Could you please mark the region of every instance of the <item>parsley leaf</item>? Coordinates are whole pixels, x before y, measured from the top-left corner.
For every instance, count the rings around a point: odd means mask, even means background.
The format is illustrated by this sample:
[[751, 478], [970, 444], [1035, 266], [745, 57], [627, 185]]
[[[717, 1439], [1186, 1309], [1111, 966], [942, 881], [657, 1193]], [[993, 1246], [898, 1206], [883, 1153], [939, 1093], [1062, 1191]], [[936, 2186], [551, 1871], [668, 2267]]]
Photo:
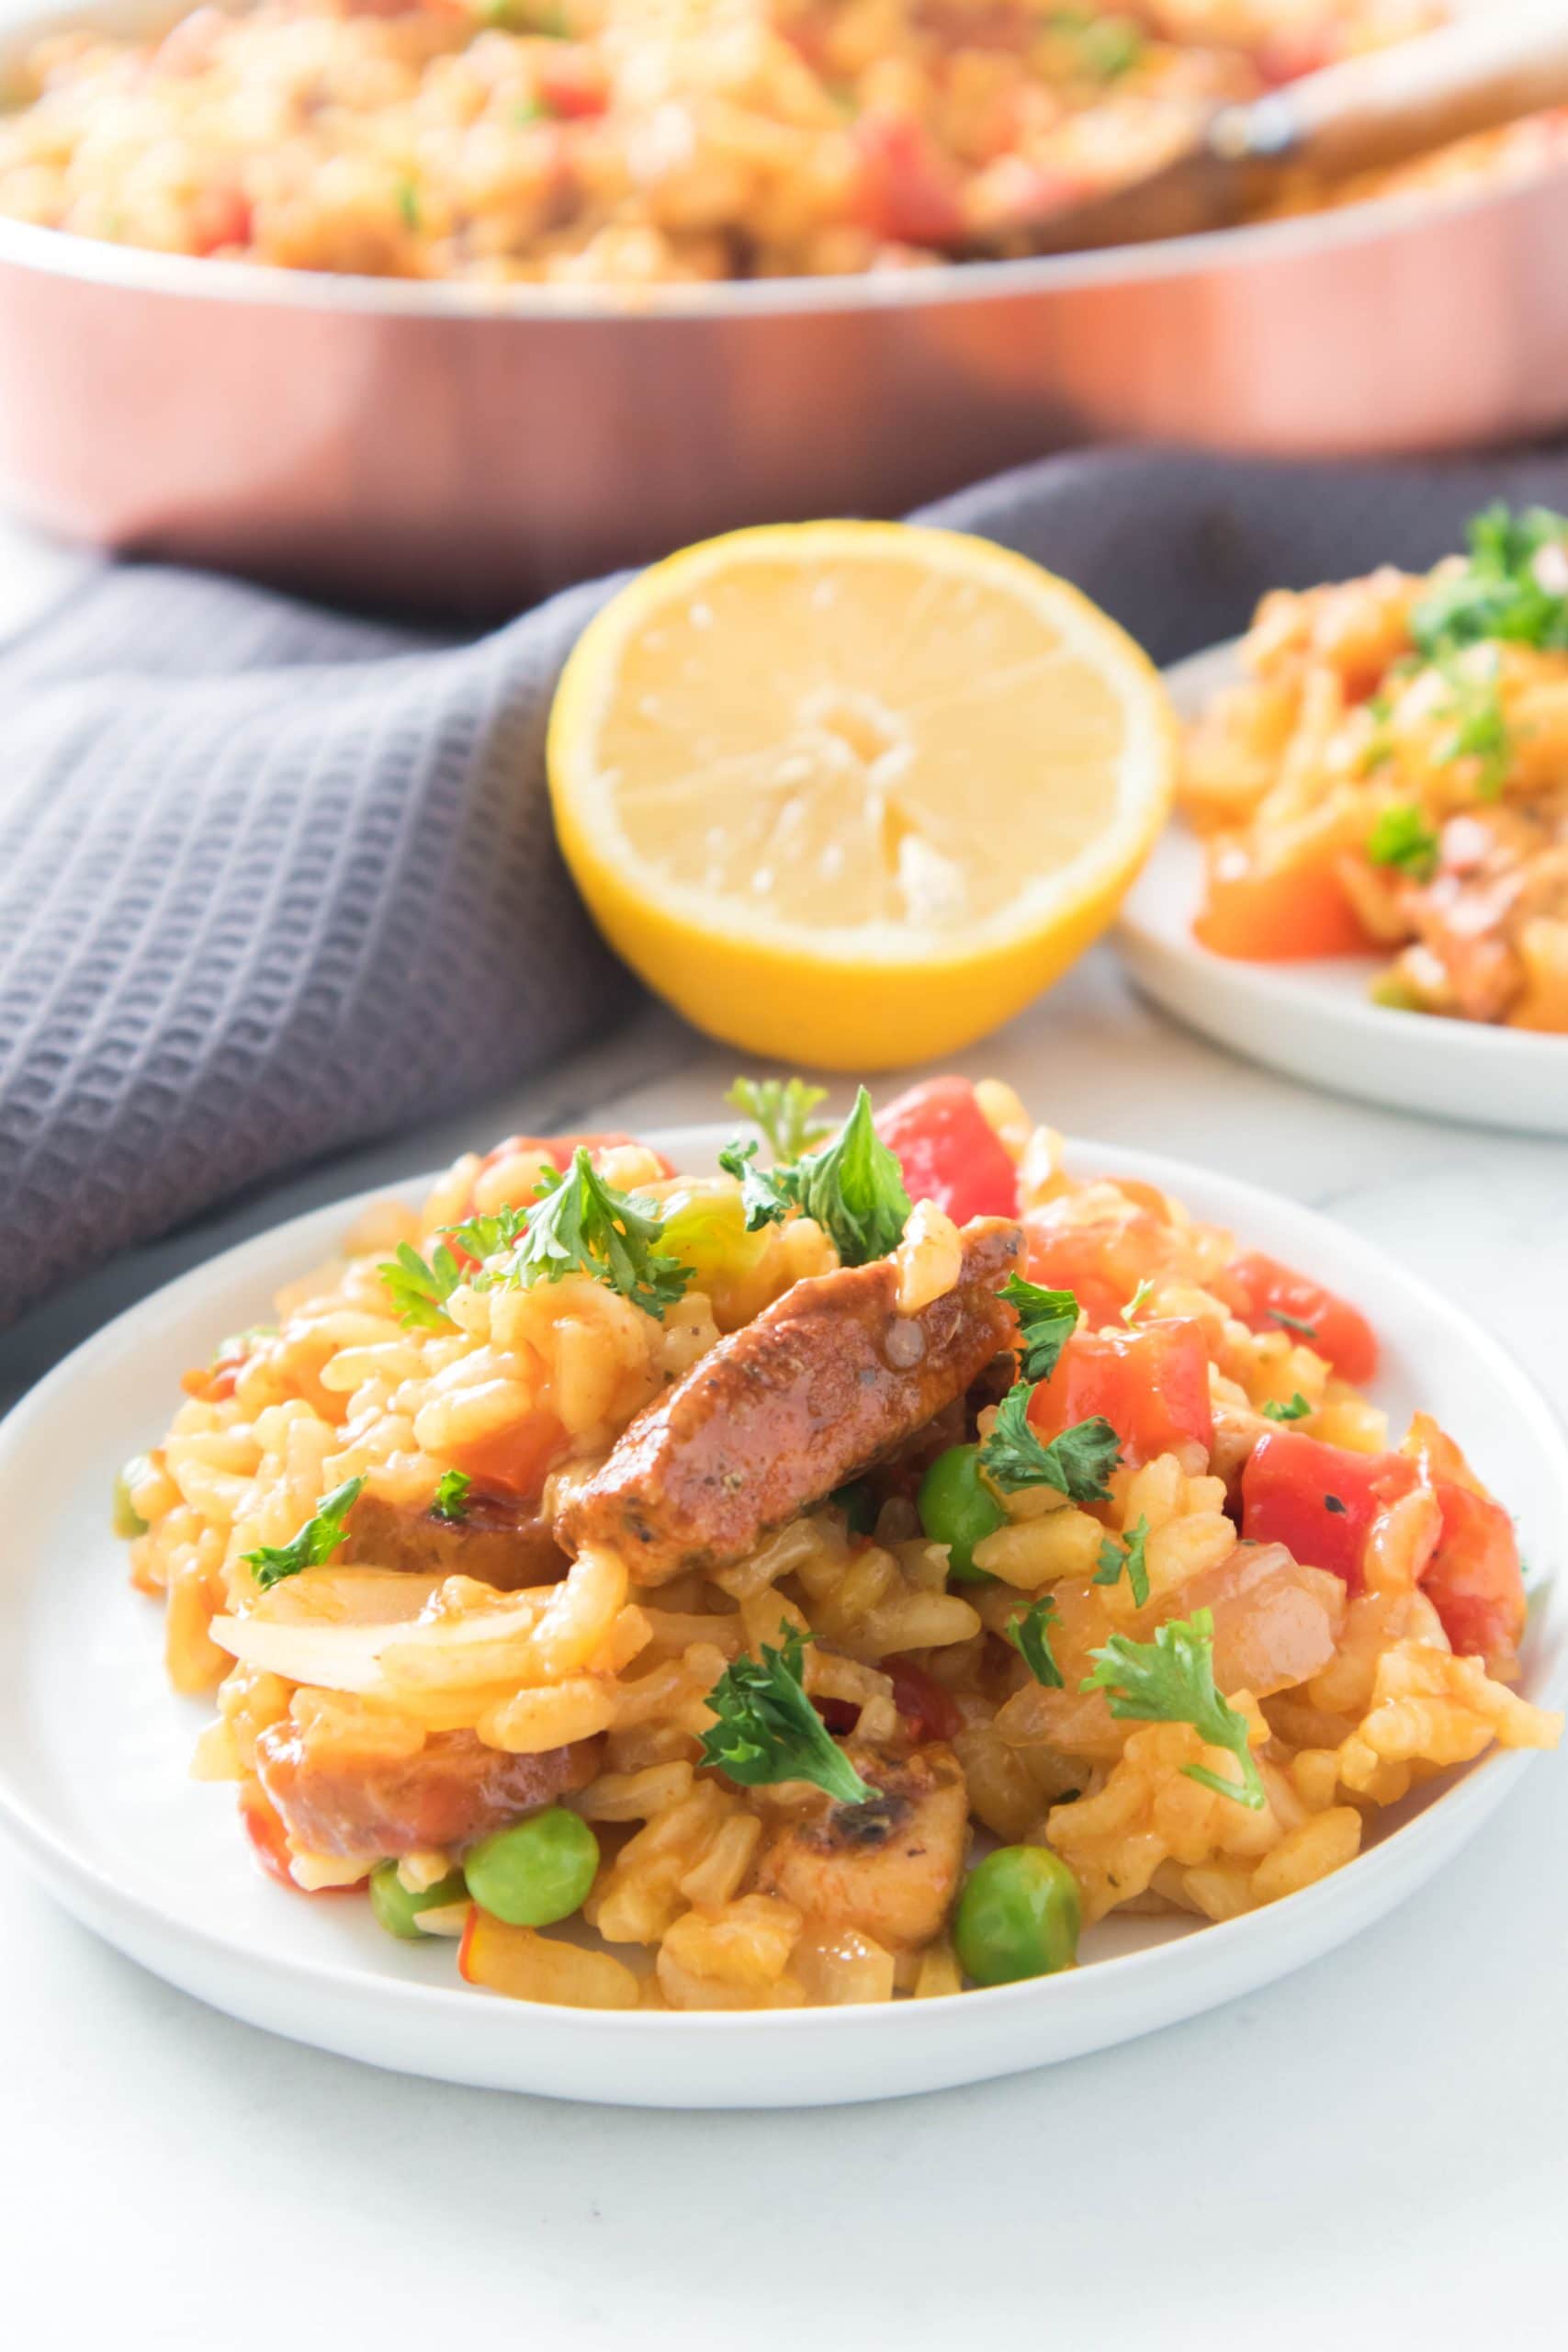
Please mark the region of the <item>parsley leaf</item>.
[[897, 1158], [875, 1133], [869, 1093], [862, 1085], [849, 1118], [836, 1138], [781, 1173], [798, 1206], [830, 1235], [845, 1265], [863, 1264], [887, 1255], [899, 1242], [912, 1207]]
[[[662, 1319], [666, 1307], [681, 1300], [694, 1270], [656, 1249], [664, 1223], [651, 1204], [612, 1188], [594, 1169], [587, 1148], [579, 1146], [566, 1172], [544, 1170], [536, 1203], [523, 1215], [522, 1231], [498, 1254], [490, 1253], [475, 1280], [477, 1287], [528, 1286], [581, 1272], [615, 1290], [656, 1319]], [[456, 1229], [455, 1237], [468, 1249], [477, 1219], [472, 1226]]]
[[406, 175], [398, 181], [395, 191], [397, 207], [403, 226], [412, 233], [417, 233], [421, 226], [421, 207], [418, 187], [412, 176]]
[[1558, 553], [1568, 545], [1568, 518], [1538, 506], [1514, 516], [1500, 502], [1474, 518], [1469, 527], [1469, 557], [1463, 570], [1436, 582], [1413, 605], [1409, 623], [1414, 641], [1427, 658], [1434, 662], [1481, 640], [1513, 640], [1548, 650], [1568, 648], [1568, 575]]
[[242, 1556], [253, 1569], [256, 1584], [264, 1589], [308, 1568], [325, 1565], [344, 1538], [346, 1516], [364, 1487], [364, 1478], [358, 1476], [344, 1482], [322, 1498], [314, 1514], [307, 1520], [288, 1544], [280, 1547], [264, 1546]]
[[1315, 1340], [1318, 1336], [1317, 1326], [1295, 1317], [1281, 1309], [1270, 1306], [1266, 1311], [1270, 1319], [1297, 1332], [1309, 1339]]
[[1049, 1628], [1056, 1614], [1055, 1600], [1047, 1594], [1009, 1620], [1004, 1631], [1006, 1639], [1020, 1652], [1036, 1683], [1054, 1689], [1064, 1688], [1064, 1679], [1050, 1645]]
[[1412, 802], [1391, 805], [1382, 809], [1365, 841], [1366, 855], [1371, 863], [1398, 869], [1419, 882], [1428, 882], [1437, 869], [1440, 845], [1438, 832], [1427, 823], [1419, 807]]
[[1098, 1568], [1091, 1581], [1098, 1585], [1115, 1585], [1125, 1568], [1134, 1606], [1140, 1609], [1147, 1604], [1150, 1590], [1145, 1554], [1150, 1531], [1146, 1516], [1142, 1515], [1126, 1533], [1124, 1544], [1109, 1536], [1101, 1543]]
[[1263, 1416], [1276, 1422], [1288, 1423], [1309, 1416], [1314, 1408], [1307, 1398], [1298, 1389], [1287, 1404], [1272, 1399], [1267, 1400], [1262, 1407]]
[[448, 1237], [469, 1256], [481, 1263], [515, 1244], [526, 1233], [529, 1211], [504, 1204], [496, 1213], [478, 1214], [458, 1225], [445, 1229]]
[[719, 1154], [720, 1168], [740, 1180], [749, 1231], [782, 1219], [792, 1206], [816, 1220], [833, 1240], [843, 1265], [860, 1265], [887, 1255], [901, 1238], [911, 1207], [897, 1159], [875, 1133], [869, 1094], [862, 1086], [850, 1117], [835, 1140], [796, 1161], [764, 1171], [754, 1167], [756, 1146], [731, 1145]]
[[825, 1139], [830, 1130], [826, 1124], [812, 1120], [811, 1114], [827, 1096], [827, 1089], [808, 1085], [799, 1078], [755, 1080], [740, 1077], [736, 1080], [723, 1098], [733, 1108], [752, 1120], [761, 1131], [775, 1161], [789, 1162]]
[[1109, 1421], [1098, 1415], [1066, 1428], [1049, 1444], [1043, 1445], [1029, 1423], [1028, 1415], [1035, 1384], [1018, 1383], [998, 1406], [989, 1436], [979, 1448], [979, 1464], [992, 1483], [1005, 1493], [1033, 1486], [1048, 1486], [1077, 1502], [1109, 1499], [1110, 1490], [1104, 1480], [1121, 1458], [1120, 1440]]
[[1183, 1767], [1184, 1776], [1255, 1811], [1266, 1804], [1261, 1778], [1250, 1749], [1247, 1719], [1229, 1705], [1215, 1685], [1213, 1675], [1213, 1623], [1212, 1611], [1200, 1608], [1190, 1620], [1170, 1619], [1157, 1628], [1152, 1642], [1141, 1643], [1117, 1634], [1094, 1654], [1095, 1670], [1079, 1685], [1081, 1690], [1105, 1690], [1112, 1715], [1120, 1719], [1183, 1722], [1191, 1724], [1206, 1745], [1230, 1749], [1242, 1768], [1241, 1786], [1195, 1763]]
[[467, 1514], [467, 1499], [472, 1481], [469, 1475], [457, 1469], [447, 1469], [440, 1478], [432, 1508], [433, 1515], [438, 1519], [456, 1523], [463, 1521]]
[[1044, 1288], [1013, 1273], [1001, 1287], [1000, 1297], [1017, 1311], [1021, 1328], [1016, 1351], [1023, 1378], [1033, 1383], [1050, 1377], [1066, 1340], [1073, 1334], [1078, 1317], [1078, 1302], [1071, 1290]]
[[797, 1628], [789, 1627], [781, 1650], [763, 1644], [758, 1659], [744, 1655], [727, 1668], [708, 1694], [707, 1703], [717, 1720], [702, 1738], [702, 1761], [718, 1768], [739, 1785], [753, 1786], [802, 1779], [822, 1789], [839, 1804], [858, 1805], [873, 1802], [879, 1793], [863, 1780], [830, 1736], [804, 1689], [802, 1674], [804, 1638]]
[[1503, 713], [1495, 676], [1475, 677], [1449, 667], [1446, 671], [1451, 695], [1450, 713], [1456, 721], [1455, 731], [1437, 755], [1445, 764], [1467, 756], [1477, 759], [1476, 791], [1484, 799], [1496, 799], [1502, 793], [1513, 755], [1513, 738]]
[[760, 1147], [755, 1139], [746, 1143], [735, 1141], [718, 1152], [719, 1169], [739, 1181], [746, 1232], [757, 1232], [769, 1223], [783, 1223], [792, 1204], [788, 1193], [772, 1171], [761, 1170], [754, 1165]]
[[438, 1240], [427, 1263], [407, 1242], [398, 1243], [393, 1261], [382, 1261], [377, 1269], [403, 1325], [439, 1329], [450, 1323], [444, 1304], [464, 1277], [446, 1241]]

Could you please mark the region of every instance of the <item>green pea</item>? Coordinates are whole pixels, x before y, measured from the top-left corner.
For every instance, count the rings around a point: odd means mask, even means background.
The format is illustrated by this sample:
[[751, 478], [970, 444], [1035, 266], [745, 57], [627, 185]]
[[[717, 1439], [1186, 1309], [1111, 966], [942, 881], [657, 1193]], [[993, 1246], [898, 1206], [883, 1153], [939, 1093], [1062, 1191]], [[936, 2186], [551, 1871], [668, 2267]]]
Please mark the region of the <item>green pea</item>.
[[455, 1870], [426, 1890], [416, 1894], [402, 1886], [396, 1860], [379, 1862], [371, 1872], [368, 1890], [371, 1909], [378, 1924], [389, 1933], [402, 1939], [424, 1940], [424, 1935], [416, 1923], [419, 1913], [464, 1901], [468, 1892], [462, 1870]]
[[591, 1827], [578, 1815], [564, 1807], [552, 1807], [485, 1838], [468, 1850], [464, 1862], [469, 1893], [484, 1910], [513, 1926], [539, 1927], [565, 1918], [578, 1909], [590, 1890], [599, 1863], [599, 1848]]
[[982, 1476], [978, 1447], [974, 1443], [949, 1448], [931, 1463], [922, 1479], [917, 1498], [921, 1527], [931, 1541], [949, 1545], [949, 1574], [959, 1581], [986, 1582], [993, 1580], [974, 1564], [974, 1546], [1005, 1523], [1005, 1513]]
[[854, 1534], [869, 1535], [874, 1532], [876, 1517], [876, 1503], [865, 1480], [853, 1480], [830, 1492], [829, 1500], [845, 1513], [850, 1532]]
[[1075, 1963], [1081, 1917], [1078, 1885], [1068, 1865], [1046, 1848], [1024, 1845], [1000, 1849], [987, 1857], [969, 1876], [957, 1907], [953, 1931], [955, 1950], [963, 1968], [980, 1985], [994, 1985], [1055, 1973]]
[[124, 1540], [130, 1540], [146, 1533], [149, 1524], [138, 1513], [131, 1499], [130, 1485], [144, 1476], [148, 1465], [145, 1454], [130, 1457], [115, 1480], [112, 1492], [111, 1521], [114, 1533]]

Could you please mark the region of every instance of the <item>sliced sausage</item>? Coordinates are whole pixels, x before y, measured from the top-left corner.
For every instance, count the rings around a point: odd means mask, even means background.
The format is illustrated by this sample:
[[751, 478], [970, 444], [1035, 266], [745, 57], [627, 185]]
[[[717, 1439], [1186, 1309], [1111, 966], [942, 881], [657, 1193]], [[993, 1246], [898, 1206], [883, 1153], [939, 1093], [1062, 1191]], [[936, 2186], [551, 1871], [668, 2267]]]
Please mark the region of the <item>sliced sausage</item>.
[[712, 1349], [670, 1393], [634, 1419], [598, 1473], [570, 1500], [557, 1521], [557, 1531], [572, 1550], [600, 1544], [620, 1552], [637, 1583], [658, 1585], [688, 1566], [719, 1565], [741, 1557], [768, 1529], [783, 1523], [918, 1430], [962, 1393], [1014, 1333], [1013, 1317], [996, 1294], [1021, 1252], [1021, 1228], [1008, 1220], [976, 1219], [964, 1229], [964, 1259], [959, 1285], [908, 1317], [896, 1309], [897, 1268], [889, 1259], [800, 1281], [753, 1321]]
[[448, 1521], [430, 1511], [392, 1503], [367, 1491], [360, 1496], [349, 1517], [340, 1562], [443, 1576], [461, 1574], [507, 1591], [559, 1580], [569, 1565], [547, 1523], [530, 1509], [502, 1498], [488, 1496], [475, 1488], [468, 1493], [461, 1520]]
[[589, 1740], [537, 1754], [512, 1754], [486, 1747], [471, 1731], [434, 1735], [413, 1757], [377, 1763], [346, 1752], [340, 1757], [308, 1752], [300, 1729], [287, 1718], [265, 1731], [256, 1743], [256, 1770], [263, 1790], [298, 1848], [310, 1853], [352, 1859], [400, 1857], [420, 1849], [458, 1848], [586, 1784], [598, 1768], [599, 1741]]

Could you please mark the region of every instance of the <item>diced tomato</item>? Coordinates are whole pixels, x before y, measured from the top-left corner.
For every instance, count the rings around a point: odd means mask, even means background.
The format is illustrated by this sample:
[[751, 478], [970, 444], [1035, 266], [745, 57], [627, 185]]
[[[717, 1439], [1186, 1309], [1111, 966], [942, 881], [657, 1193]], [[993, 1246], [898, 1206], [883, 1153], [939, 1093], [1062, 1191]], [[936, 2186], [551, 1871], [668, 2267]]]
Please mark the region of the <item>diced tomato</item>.
[[520, 1421], [468, 1444], [454, 1444], [450, 1450], [454, 1464], [479, 1485], [500, 1492], [513, 1500], [529, 1504], [538, 1499], [549, 1470], [568, 1448], [566, 1429], [553, 1413], [540, 1408], [524, 1416]]
[[1396, 1454], [1360, 1454], [1285, 1428], [1269, 1430], [1257, 1444], [1242, 1474], [1243, 1539], [1284, 1544], [1299, 1563], [1339, 1575], [1353, 1596], [1364, 1589], [1364, 1555], [1367, 1540], [1377, 1515], [1417, 1483], [1415, 1464]]
[[1210, 1451], [1213, 1439], [1207, 1355], [1201, 1327], [1192, 1321], [1158, 1321], [1123, 1331], [1079, 1332], [1068, 1340], [1050, 1378], [1037, 1385], [1030, 1408], [1030, 1423], [1046, 1441], [1083, 1419], [1102, 1415], [1118, 1432], [1124, 1461], [1135, 1467], [1182, 1442], [1195, 1441]]
[[254, 215], [251, 201], [237, 186], [216, 186], [199, 192], [192, 201], [189, 217], [190, 251], [196, 255], [207, 256], [226, 247], [244, 247], [251, 243]]
[[933, 1740], [951, 1740], [963, 1727], [963, 1716], [952, 1694], [928, 1673], [907, 1657], [895, 1655], [884, 1664], [892, 1682], [894, 1702], [917, 1746]]
[[1421, 1582], [1454, 1649], [1505, 1664], [1511, 1663], [1524, 1628], [1527, 1606], [1517, 1540], [1509, 1513], [1495, 1499], [1452, 1481], [1439, 1479], [1434, 1484], [1442, 1516], [1442, 1533]]
[[857, 210], [865, 226], [880, 240], [942, 250], [960, 240], [965, 225], [955, 177], [919, 121], [908, 116], [868, 113], [858, 121], [852, 131], [861, 166]]
[[1326, 1359], [1340, 1376], [1360, 1385], [1375, 1376], [1380, 1354], [1376, 1334], [1360, 1312], [1332, 1291], [1264, 1254], [1253, 1252], [1235, 1259], [1210, 1286], [1254, 1331], [1284, 1330]]
[[1242, 1474], [1243, 1538], [1283, 1544], [1299, 1562], [1339, 1574], [1353, 1596], [1364, 1589], [1364, 1550], [1375, 1516], [1420, 1484], [1429, 1484], [1438, 1505], [1442, 1530], [1420, 1580], [1454, 1649], [1506, 1664], [1513, 1657], [1525, 1623], [1526, 1601], [1517, 1543], [1509, 1515], [1493, 1498], [1451, 1477], [1422, 1476], [1427, 1462], [1404, 1454], [1363, 1455], [1281, 1428], [1261, 1437]]
[[337, 1886], [312, 1890], [302, 1887], [291, 1873], [287, 1838], [283, 1822], [258, 1783], [251, 1778], [242, 1782], [238, 1798], [242, 1825], [264, 1872], [295, 1894], [338, 1894], [354, 1891], [347, 1887]]
[[1270, 869], [1258, 866], [1241, 845], [1221, 844], [1211, 855], [1205, 904], [1193, 924], [1195, 937], [1214, 954], [1232, 958], [1272, 962], [1361, 953], [1373, 944], [1361, 927], [1337, 875], [1334, 851]]
[[608, 84], [602, 67], [589, 49], [566, 47], [545, 62], [539, 70], [538, 87], [541, 99], [555, 115], [568, 119], [591, 118], [605, 113], [608, 103]]
[[1023, 1219], [1027, 1279], [1043, 1286], [1072, 1290], [1091, 1329], [1115, 1321], [1145, 1279], [1158, 1273], [1169, 1259], [1172, 1236], [1156, 1216], [1138, 1210], [1126, 1217], [1074, 1224], [1060, 1220], [1049, 1206], [1028, 1213]]
[[1016, 1212], [1018, 1187], [1015, 1165], [980, 1107], [972, 1083], [960, 1077], [949, 1077], [920, 1083], [895, 1099], [875, 1118], [876, 1132], [898, 1159], [911, 1200], [931, 1199], [960, 1225], [977, 1216], [1012, 1216]]

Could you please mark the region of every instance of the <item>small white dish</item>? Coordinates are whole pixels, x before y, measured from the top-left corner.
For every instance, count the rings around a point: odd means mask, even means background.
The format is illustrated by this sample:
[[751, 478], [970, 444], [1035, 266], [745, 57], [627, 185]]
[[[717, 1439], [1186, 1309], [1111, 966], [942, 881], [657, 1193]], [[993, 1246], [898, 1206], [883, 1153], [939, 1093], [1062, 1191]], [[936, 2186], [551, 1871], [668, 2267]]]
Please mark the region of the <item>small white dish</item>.
[[[69, 1357], [0, 1426], [8, 1534], [0, 1568], [0, 1826], [68, 1909], [141, 1964], [230, 2014], [303, 2042], [400, 2071], [481, 2086], [610, 2103], [690, 2108], [821, 2105], [947, 2087], [1076, 2056], [1198, 2013], [1314, 1960], [1393, 1908], [1455, 1853], [1516, 1783], [1529, 1754], [1494, 1754], [1390, 1814], [1378, 1841], [1347, 1869], [1303, 1893], [1224, 1926], [1114, 1917], [1085, 1938], [1082, 1966], [1059, 1977], [926, 2003], [746, 2015], [611, 2014], [516, 2004], [462, 1985], [450, 1943], [414, 1948], [384, 1936], [358, 1898], [295, 1897], [261, 1876], [240, 1833], [231, 1790], [186, 1777], [192, 1739], [209, 1710], [171, 1696], [161, 1674], [161, 1610], [128, 1588], [124, 1548], [108, 1531], [109, 1487], [120, 1463], [162, 1432], [184, 1367], [207, 1360], [218, 1337], [264, 1317], [275, 1288], [331, 1254], [360, 1203], [351, 1201], [307, 1215], [212, 1261], [128, 1311]], [[1344, 1290], [1371, 1315], [1385, 1345], [1377, 1394], [1397, 1419], [1421, 1402], [1453, 1430], [1513, 1511], [1540, 1588], [1526, 1647], [1522, 1689], [1550, 1704], [1568, 1679], [1568, 1586], [1558, 1571], [1568, 1522], [1568, 1446], [1551, 1409], [1495, 1340], [1366, 1241], [1296, 1204], [1160, 1156], [1079, 1142], [1068, 1155], [1078, 1172], [1120, 1171], [1162, 1185], [1205, 1216]], [[731, 1130], [702, 1126], [650, 1136], [682, 1165], [702, 1170]]]
[[[1383, 1105], [1480, 1125], [1568, 1135], [1568, 1038], [1385, 1009], [1367, 999], [1367, 984], [1387, 957], [1346, 957], [1269, 965], [1215, 956], [1194, 938], [1191, 926], [1203, 897], [1203, 852], [1196, 836], [1177, 818], [1168, 828], [1122, 908], [1114, 938], [1137, 984], [1158, 1003], [1214, 1040], [1287, 1075]], [[1167, 681], [1181, 717], [1193, 717], [1209, 695], [1239, 675], [1234, 644], [1210, 649], [1167, 671]]]

